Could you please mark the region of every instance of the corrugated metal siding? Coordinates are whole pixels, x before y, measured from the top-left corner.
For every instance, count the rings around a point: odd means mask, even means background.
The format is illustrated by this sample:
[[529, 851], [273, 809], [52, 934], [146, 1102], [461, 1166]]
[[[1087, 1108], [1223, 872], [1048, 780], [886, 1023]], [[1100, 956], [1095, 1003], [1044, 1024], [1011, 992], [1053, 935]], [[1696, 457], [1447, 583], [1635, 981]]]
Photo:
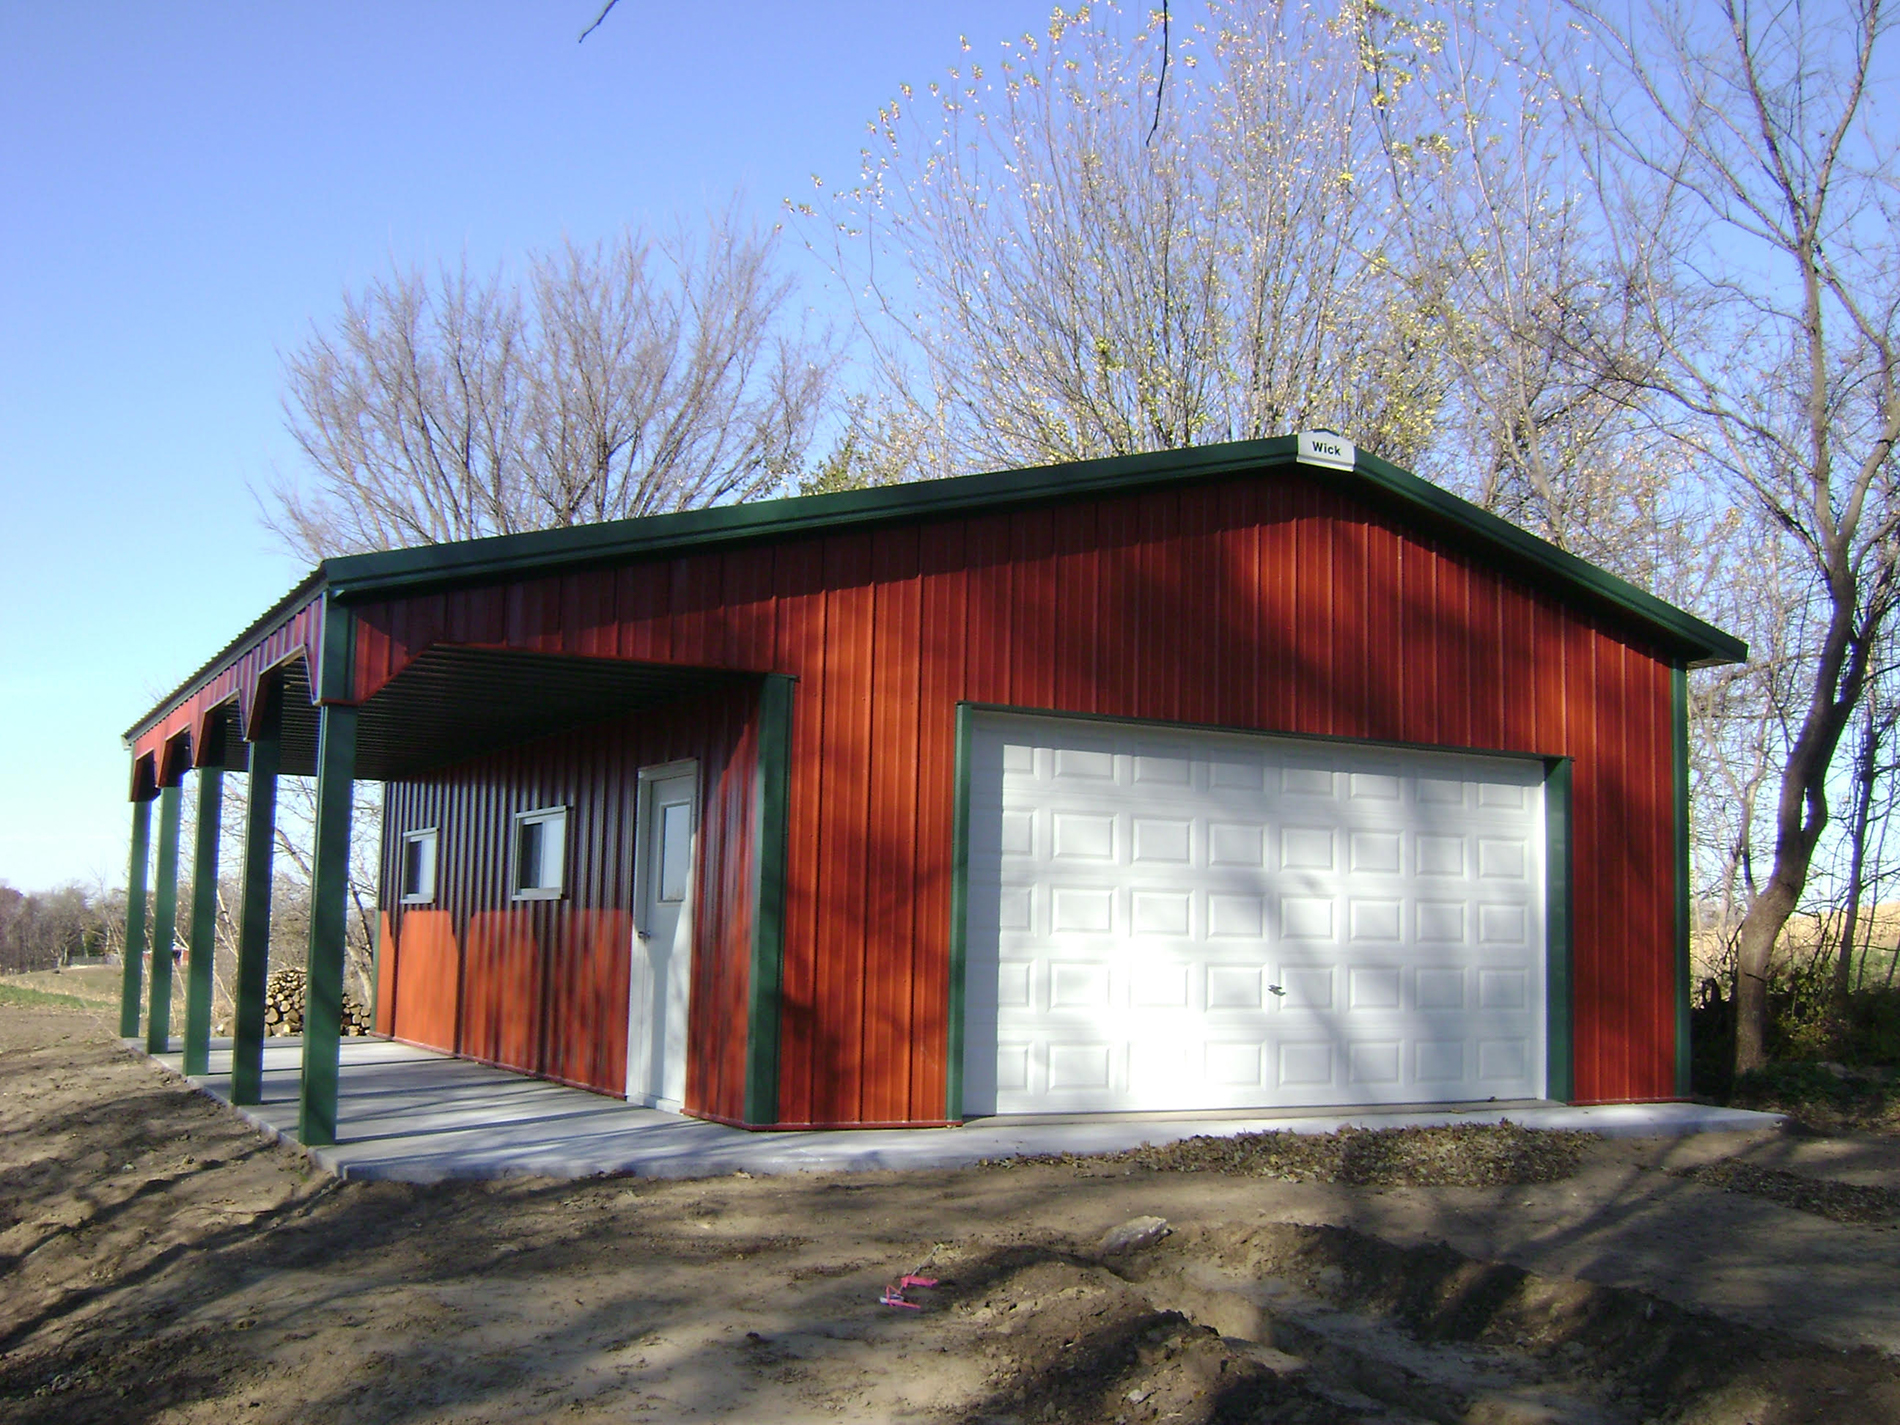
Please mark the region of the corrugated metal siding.
[[135, 763], [149, 757], [162, 764], [162, 749], [181, 733], [190, 732], [194, 757], [204, 748], [211, 720], [222, 706], [236, 700], [241, 727], [249, 730], [261, 680], [271, 669], [300, 655], [309, 669], [317, 665], [322, 640], [323, 602], [320, 595], [286, 613], [281, 621], [261, 634], [249, 647], [241, 651], [133, 740], [132, 756]]
[[[743, 890], [750, 872], [755, 691], [744, 689], [703, 697], [474, 759], [421, 780], [388, 784], [381, 894], [392, 924], [383, 948], [385, 981], [394, 987], [378, 1018], [397, 1037], [612, 1093], [624, 1091], [628, 981], [633, 895], [633, 809], [640, 766], [698, 758], [703, 792], [687, 1102], [694, 1111], [738, 1119], [743, 1113], [745, 993], [750, 944], [750, 908]], [[552, 805], [568, 806], [568, 894], [559, 901], [512, 902], [508, 894], [507, 842], [514, 813]], [[395, 891], [402, 831], [438, 827], [438, 900], [430, 907], [402, 907]]]
[[[1603, 617], [1575, 610], [1305, 473], [1282, 473], [868, 533], [837, 534], [362, 608], [357, 645], [357, 696], [369, 696], [434, 638], [798, 676], [795, 702], [782, 1025], [781, 1120], [787, 1123], [931, 1121], [943, 1114], [954, 748], [957, 700], [1574, 757], [1576, 1094], [1586, 1100], [1668, 1097], [1673, 1093], [1673, 914], [1669, 670]], [[749, 947], [745, 936], [703, 925], [698, 974], [715, 976], [700, 1004], [730, 1005], [701, 1074], [711, 1102], [732, 1103]]]

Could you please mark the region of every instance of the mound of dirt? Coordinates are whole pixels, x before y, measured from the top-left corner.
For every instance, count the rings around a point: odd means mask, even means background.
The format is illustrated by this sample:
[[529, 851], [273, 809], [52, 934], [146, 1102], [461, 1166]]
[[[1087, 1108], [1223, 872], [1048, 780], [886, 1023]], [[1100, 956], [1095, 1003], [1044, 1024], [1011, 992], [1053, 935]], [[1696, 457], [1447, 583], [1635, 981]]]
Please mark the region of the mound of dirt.
[[990, 1322], [1021, 1358], [986, 1408], [1025, 1421], [1301, 1421], [1598, 1422], [1674, 1419], [1716, 1425], [1775, 1420], [1891, 1420], [1900, 1406], [1900, 1378], [1891, 1362], [1868, 1350], [1838, 1352], [1683, 1309], [1646, 1293], [1539, 1276], [1511, 1265], [1474, 1259], [1445, 1246], [1400, 1247], [1350, 1228], [1275, 1224], [1190, 1228], [1113, 1263], [1046, 1249], [990, 1264], [981, 1285], [963, 1285], [966, 1316]]
[[1272, 1131], [1223, 1137], [1202, 1136], [1105, 1155], [1058, 1155], [995, 1161], [986, 1166], [1006, 1168], [1028, 1163], [1128, 1165], [1160, 1172], [1213, 1172], [1378, 1187], [1483, 1187], [1556, 1182], [1574, 1175], [1595, 1135], [1580, 1132], [1526, 1128], [1506, 1121], [1500, 1124], [1382, 1129], [1345, 1128], [1325, 1135]]
[[976, 1339], [989, 1362], [987, 1394], [957, 1418], [975, 1425], [1009, 1422], [1112, 1422], [1117, 1425], [1166, 1420], [1196, 1425], [1259, 1420], [1320, 1425], [1358, 1417], [1342, 1415], [1336, 1402], [1307, 1388], [1296, 1362], [1283, 1374], [1175, 1309], [1157, 1308], [1147, 1293], [1101, 1263], [1055, 1245], [1011, 1248], [954, 1264], [955, 1277], [944, 1280], [945, 1309], [957, 1334]]

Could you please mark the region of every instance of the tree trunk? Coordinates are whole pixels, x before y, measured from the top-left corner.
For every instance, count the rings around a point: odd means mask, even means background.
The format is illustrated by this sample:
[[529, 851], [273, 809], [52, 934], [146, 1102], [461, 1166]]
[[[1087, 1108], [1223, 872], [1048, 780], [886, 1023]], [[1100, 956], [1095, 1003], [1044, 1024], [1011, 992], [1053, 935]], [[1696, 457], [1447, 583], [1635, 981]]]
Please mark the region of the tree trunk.
[[1830, 562], [1830, 618], [1813, 674], [1808, 706], [1782, 774], [1776, 812], [1776, 843], [1772, 869], [1765, 886], [1749, 907], [1738, 933], [1734, 1070], [1739, 1075], [1765, 1065], [1767, 984], [1773, 949], [1806, 886], [1814, 849], [1829, 819], [1826, 780], [1840, 738], [1862, 694], [1869, 632], [1855, 627], [1859, 585], [1838, 548]]

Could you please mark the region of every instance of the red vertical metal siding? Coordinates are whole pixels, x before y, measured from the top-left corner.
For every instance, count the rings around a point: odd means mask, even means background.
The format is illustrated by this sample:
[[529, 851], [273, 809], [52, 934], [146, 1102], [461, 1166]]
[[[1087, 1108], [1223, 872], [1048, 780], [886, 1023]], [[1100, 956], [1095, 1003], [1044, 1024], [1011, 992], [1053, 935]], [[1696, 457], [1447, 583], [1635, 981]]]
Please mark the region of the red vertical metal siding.
[[[1575, 1090], [1581, 1100], [1660, 1098], [1673, 1094], [1673, 796], [1668, 665], [1605, 618], [1573, 608], [1307, 473], [1284, 473], [882, 530], [791, 539], [577, 575], [361, 608], [355, 693], [367, 698], [433, 639], [795, 675], [779, 1114], [784, 1123], [930, 1121], [941, 1117], [944, 1092], [955, 710], [958, 700], [1573, 757]], [[707, 866], [695, 963], [693, 1101], [700, 1111], [739, 1116], [750, 945], [746, 897], [753, 732], [748, 702], [660, 737], [639, 720], [476, 763], [416, 798], [453, 795], [496, 828], [556, 761], [571, 767], [591, 810], [572, 830], [617, 847], [590, 869], [584, 908], [602, 915], [630, 907], [624, 828], [637, 761], [676, 755], [690, 727], [705, 734]], [[592, 1047], [540, 1052], [534, 1068], [612, 1089], [624, 1043], [624, 948], [618, 926], [581, 933], [547, 909], [495, 953], [498, 976], [514, 954], [540, 956], [549, 1041]], [[498, 851], [481, 864], [484, 905], [502, 886]], [[405, 972], [398, 967], [395, 1024], [404, 1025]]]
[[[591, 728], [514, 747], [386, 789], [382, 891], [390, 926], [383, 945], [382, 980], [393, 989], [379, 1005], [379, 1026], [397, 1037], [611, 1093], [624, 1090], [634, 866], [633, 812], [639, 767], [693, 757], [701, 764], [702, 804], [687, 1093], [693, 1111], [736, 1118], [743, 1113], [744, 1033], [744, 1000], [750, 940], [751, 790], [756, 768], [755, 693], [742, 689], [675, 703]], [[514, 813], [552, 805], [568, 807], [568, 893], [559, 901], [512, 902], [508, 892], [508, 842]], [[431, 906], [401, 906], [396, 890], [402, 831], [438, 827], [438, 897]], [[617, 638], [617, 630], [582, 617], [560, 638]], [[519, 606], [553, 615], [552, 584], [523, 593]], [[588, 590], [576, 589], [562, 604], [585, 609]]]
[[290, 661], [303, 659], [313, 685], [321, 646], [324, 605], [320, 596], [313, 596], [260, 634], [158, 720], [135, 737], [131, 751], [135, 763], [149, 757], [159, 761], [166, 745], [182, 733], [189, 733], [194, 758], [204, 746], [207, 721], [216, 710], [235, 700], [242, 726], [249, 731], [262, 682], [273, 670]]

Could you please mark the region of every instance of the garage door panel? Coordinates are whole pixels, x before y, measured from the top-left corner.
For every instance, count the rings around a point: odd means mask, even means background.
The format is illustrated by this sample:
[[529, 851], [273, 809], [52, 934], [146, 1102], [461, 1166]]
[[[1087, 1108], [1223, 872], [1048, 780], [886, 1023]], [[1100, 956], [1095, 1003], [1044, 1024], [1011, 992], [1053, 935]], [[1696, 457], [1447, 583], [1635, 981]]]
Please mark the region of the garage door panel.
[[1296, 1105], [1530, 1096], [1542, 1092], [1542, 768], [1529, 762], [983, 714], [972, 742], [965, 1104], [967, 1113]]

